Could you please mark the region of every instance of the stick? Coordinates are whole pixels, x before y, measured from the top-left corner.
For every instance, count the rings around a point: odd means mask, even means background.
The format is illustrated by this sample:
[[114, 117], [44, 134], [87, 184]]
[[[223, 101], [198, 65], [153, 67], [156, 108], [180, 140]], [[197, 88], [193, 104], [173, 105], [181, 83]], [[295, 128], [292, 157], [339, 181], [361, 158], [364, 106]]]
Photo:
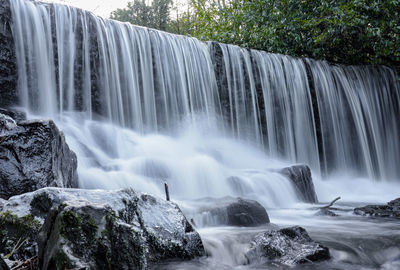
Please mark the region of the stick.
[[[31, 258], [12, 268], [11, 269], [11, 270], [26, 269], [35, 269], [34, 264], [38, 263], [38, 256], [35, 256]], [[28, 267], [30, 268], [27, 268]]]
[[164, 185], [165, 189], [166, 199], [168, 201], [170, 201], [170, 197], [169, 192], [168, 185], [165, 181]]
[[320, 208], [323, 209], [330, 208], [334, 203], [340, 199], [342, 198], [340, 197], [335, 198], [329, 205], [328, 205]]

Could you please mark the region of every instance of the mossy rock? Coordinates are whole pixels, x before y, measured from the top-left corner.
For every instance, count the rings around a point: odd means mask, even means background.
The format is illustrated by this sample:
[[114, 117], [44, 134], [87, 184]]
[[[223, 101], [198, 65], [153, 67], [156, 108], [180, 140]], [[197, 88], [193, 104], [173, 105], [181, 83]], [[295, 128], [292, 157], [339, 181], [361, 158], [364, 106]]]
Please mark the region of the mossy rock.
[[37, 254], [37, 235], [42, 224], [30, 214], [22, 217], [19, 217], [9, 211], [5, 211], [0, 213], [0, 252], [6, 255], [9, 259], [14, 260], [25, 260], [31, 258]]
[[36, 216], [38, 216], [45, 217], [48, 213], [53, 205], [53, 201], [52, 200], [47, 192], [41, 192], [43, 193], [36, 194], [33, 198], [30, 204], [31, 209], [31, 213]]

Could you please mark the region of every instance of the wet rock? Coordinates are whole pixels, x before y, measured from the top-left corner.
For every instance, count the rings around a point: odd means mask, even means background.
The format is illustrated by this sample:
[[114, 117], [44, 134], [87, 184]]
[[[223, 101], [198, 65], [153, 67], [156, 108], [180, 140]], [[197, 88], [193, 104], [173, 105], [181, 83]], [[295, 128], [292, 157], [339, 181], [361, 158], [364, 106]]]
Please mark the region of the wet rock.
[[0, 108], [0, 114], [2, 114], [10, 117], [16, 122], [22, 121], [27, 119], [26, 117], [26, 113], [24, 112], [12, 109], [8, 109]]
[[12, 106], [18, 104], [17, 85], [18, 78], [17, 73], [16, 58], [15, 54], [14, 41], [12, 34], [11, 26], [12, 20], [11, 16], [10, 1], [8, 0], [0, 0], [0, 107], [7, 107]]
[[12, 118], [7, 115], [1, 114], [0, 112], [0, 136], [6, 134], [17, 126], [16, 122]]
[[217, 225], [240, 226], [246, 227], [259, 226], [270, 222], [267, 212], [263, 206], [259, 203], [257, 201], [239, 198], [225, 197], [217, 199], [208, 198], [198, 201], [198, 206], [200, 205], [198, 212], [194, 215], [196, 224], [209, 225]]
[[375, 217], [394, 218], [400, 218], [400, 198], [395, 199], [389, 202], [385, 205], [368, 205], [364, 207], [356, 208], [355, 207], [354, 212], [356, 215], [369, 216]]
[[9, 270], [9, 268], [7, 264], [1, 257], [0, 255], [0, 270]]
[[310, 203], [317, 203], [318, 201], [313, 182], [310, 168], [306, 165], [294, 165], [294, 166], [283, 168], [282, 170], [278, 171], [289, 179], [290, 179], [294, 186], [297, 194], [300, 199], [305, 202]]
[[44, 223], [39, 233], [38, 240], [39, 261], [41, 269], [81, 269], [146, 269], [154, 263], [169, 259], [182, 260], [204, 255], [204, 249], [199, 235], [188, 222], [176, 204], [145, 194], [136, 192], [130, 189], [110, 191], [53, 188], [49, 187], [32, 192], [12, 197], [8, 200], [0, 200], [0, 211], [7, 211], [18, 217], [30, 215], [37, 221]]
[[313, 241], [304, 228], [297, 226], [286, 228], [279, 230], [272, 230], [256, 235], [251, 245], [250, 249], [246, 254], [249, 263], [263, 263], [269, 261], [290, 266], [298, 264], [328, 260], [330, 257], [329, 249]]
[[36, 255], [38, 251], [37, 242], [37, 235], [42, 224], [30, 214], [19, 216], [9, 211], [0, 212], [0, 253], [5, 254], [12, 261], [24, 261]]
[[0, 113], [0, 198], [8, 198], [12, 196], [36, 190], [41, 188], [50, 186], [63, 187], [77, 187], [77, 159], [75, 154], [69, 148], [65, 141], [64, 135], [57, 128], [53, 121], [34, 120], [30, 121], [21, 121], [17, 123], [10, 117]]

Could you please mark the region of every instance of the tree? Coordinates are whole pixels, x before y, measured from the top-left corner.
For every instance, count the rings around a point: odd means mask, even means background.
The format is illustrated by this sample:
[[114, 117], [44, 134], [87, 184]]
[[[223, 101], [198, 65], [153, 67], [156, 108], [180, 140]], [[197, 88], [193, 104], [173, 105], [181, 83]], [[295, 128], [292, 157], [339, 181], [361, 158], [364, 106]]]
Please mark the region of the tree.
[[118, 9], [112, 12], [110, 18], [113, 19], [125, 22], [129, 22], [135, 25], [143, 26], [157, 29], [165, 31], [168, 27], [170, 9], [172, 4], [172, 0], [153, 0], [150, 6], [146, 4], [145, 0], [135, 0], [128, 3], [127, 7], [123, 9]]
[[195, 18], [193, 35], [203, 40], [213, 40], [226, 43], [232, 43], [242, 46], [295, 56], [309, 57], [348, 64], [384, 64], [400, 68], [400, 13], [400, 0], [279, 0], [225, 0], [192, 0]]

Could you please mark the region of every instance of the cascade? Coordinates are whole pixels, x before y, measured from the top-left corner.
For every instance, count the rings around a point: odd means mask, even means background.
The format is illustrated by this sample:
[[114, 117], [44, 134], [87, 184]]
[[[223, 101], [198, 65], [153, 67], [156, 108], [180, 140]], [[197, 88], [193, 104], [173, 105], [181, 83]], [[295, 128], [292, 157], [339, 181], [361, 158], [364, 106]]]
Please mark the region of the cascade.
[[[278, 227], [298, 225], [306, 227], [311, 237], [329, 247], [333, 259], [321, 263], [305, 264], [293, 269], [394, 269], [400, 265], [398, 222], [353, 215], [354, 208], [369, 203], [386, 203], [399, 195], [400, 179], [400, 83], [393, 70], [384, 66], [347, 66], [309, 59], [297, 58], [213, 42], [203, 42], [191, 37], [182, 36], [97, 17], [92, 13], [64, 5], [26, 0], [0, 0], [0, 39], [0, 62], [0, 107], [17, 106], [27, 112], [28, 118], [51, 118], [65, 135], [67, 143], [78, 159], [79, 189], [118, 189], [128, 187], [164, 198], [164, 183], [168, 184], [172, 201], [178, 205], [200, 234], [208, 256], [189, 261], [170, 261], [156, 269], [260, 269], [246, 255], [255, 234]], [[341, 217], [316, 215], [316, 208], [300, 198], [292, 182], [280, 170], [296, 163], [304, 163], [311, 167], [316, 192], [321, 203], [338, 196], [342, 198], [335, 210]], [[228, 202], [233, 199], [226, 196], [254, 200], [267, 210], [271, 223], [251, 228], [226, 226]], [[154, 219], [165, 218], [155, 210]], [[214, 205], [218, 211], [212, 212]]]
[[[18, 87], [19, 105], [33, 114], [54, 118], [59, 122], [81, 160], [80, 170], [81, 186], [96, 187], [88, 175], [99, 167], [108, 175], [115, 172], [117, 168], [135, 166], [165, 167], [163, 177], [173, 175], [183, 183], [185, 177], [193, 177], [193, 194], [203, 180], [209, 177], [211, 188], [222, 191], [224, 183], [215, 183], [235, 174], [234, 169], [241, 168], [240, 176], [255, 185], [256, 173], [249, 177], [239, 158], [226, 162], [240, 148], [251, 161], [247, 166], [265, 174], [265, 164], [272, 163], [271, 158], [310, 165], [316, 175], [329, 175], [342, 172], [372, 179], [399, 180], [400, 176], [399, 110], [400, 98], [398, 81], [393, 71], [386, 67], [359, 67], [335, 65], [320, 61], [296, 58], [212, 42], [204, 43], [194, 38], [176, 35], [97, 17], [91, 13], [63, 5], [19, 0], [12, 0], [11, 5], [13, 22], [12, 27], [18, 71]], [[169, 163], [174, 159], [179, 163], [179, 157], [165, 153], [162, 165], [154, 165], [154, 158], [162, 159], [163, 144], [172, 144], [186, 154], [192, 153], [193, 162], [203, 164], [185, 175], [180, 167]], [[173, 140], [180, 137], [190, 141], [188, 134], [199, 139], [197, 147], [192, 141], [187, 148]], [[120, 176], [127, 171], [121, 170], [118, 174], [120, 180], [108, 187], [131, 185]], [[263, 152], [258, 163], [246, 148]], [[225, 153], [215, 150], [217, 137], [222, 143]], [[131, 164], [111, 164], [124, 159], [132, 160]], [[151, 143], [140, 137], [146, 134], [155, 140]], [[228, 147], [228, 140], [236, 146]]]

